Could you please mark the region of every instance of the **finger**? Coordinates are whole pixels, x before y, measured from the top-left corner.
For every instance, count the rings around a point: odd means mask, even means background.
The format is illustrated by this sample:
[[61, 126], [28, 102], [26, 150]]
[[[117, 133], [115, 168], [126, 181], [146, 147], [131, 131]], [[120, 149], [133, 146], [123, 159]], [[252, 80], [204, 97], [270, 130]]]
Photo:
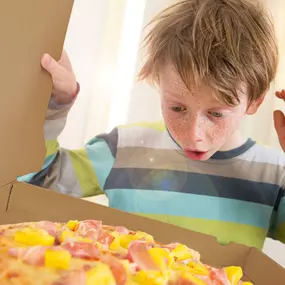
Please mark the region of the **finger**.
[[278, 138], [280, 145], [285, 153], [285, 118], [284, 114], [280, 111], [275, 111], [274, 114], [274, 124]]
[[45, 53], [41, 60], [41, 63], [44, 69], [45, 69], [52, 75], [54, 75], [59, 66], [58, 62], [55, 61], [50, 55], [46, 54]]
[[274, 126], [276, 130], [278, 135], [279, 135], [280, 131], [283, 127], [284, 130], [285, 124], [285, 118], [283, 113], [279, 110], [275, 111], [274, 112]]
[[64, 50], [63, 50], [61, 58], [59, 61], [59, 64], [65, 67], [67, 70], [72, 71], [73, 71], [72, 68], [72, 66], [68, 55], [66, 51]]
[[275, 93], [276, 97], [280, 99], [285, 100], [285, 90], [280, 90], [282, 91], [276, 91]]

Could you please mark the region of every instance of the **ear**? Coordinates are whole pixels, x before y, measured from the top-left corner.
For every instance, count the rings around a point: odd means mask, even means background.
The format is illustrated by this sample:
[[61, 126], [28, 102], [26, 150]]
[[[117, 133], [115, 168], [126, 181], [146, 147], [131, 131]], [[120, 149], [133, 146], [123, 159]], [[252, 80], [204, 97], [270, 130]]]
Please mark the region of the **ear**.
[[261, 96], [257, 99], [251, 102], [248, 107], [246, 113], [248, 115], [254, 115], [258, 110], [260, 106], [264, 100], [266, 94], [268, 90], [266, 90], [262, 96]]

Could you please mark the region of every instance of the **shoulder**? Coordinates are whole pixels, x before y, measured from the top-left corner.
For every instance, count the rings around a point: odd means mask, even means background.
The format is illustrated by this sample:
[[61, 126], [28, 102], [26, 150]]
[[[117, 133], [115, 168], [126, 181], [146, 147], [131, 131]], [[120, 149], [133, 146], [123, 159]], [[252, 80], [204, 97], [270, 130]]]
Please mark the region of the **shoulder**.
[[249, 159], [258, 163], [271, 164], [278, 166], [284, 167], [285, 165], [285, 156], [284, 152], [276, 148], [271, 147], [260, 143], [256, 143], [251, 149], [251, 151], [246, 154], [245, 157]]
[[255, 143], [247, 152], [242, 155], [239, 159], [243, 161], [243, 165], [248, 169], [249, 175], [253, 175], [257, 180], [261, 182], [265, 182], [281, 186], [282, 188], [285, 184], [285, 154], [281, 150], [265, 145], [259, 143]]
[[87, 147], [92, 148], [99, 147], [99, 143], [102, 149], [104, 147], [111, 151], [113, 157], [116, 157], [117, 152], [119, 148], [129, 149], [134, 148], [143, 148], [166, 149], [174, 149], [179, 148], [176, 144], [170, 137], [164, 122], [162, 121], [157, 121], [155, 122], [141, 122], [116, 126], [112, 131], [104, 133], [98, 135], [92, 139], [87, 143]]

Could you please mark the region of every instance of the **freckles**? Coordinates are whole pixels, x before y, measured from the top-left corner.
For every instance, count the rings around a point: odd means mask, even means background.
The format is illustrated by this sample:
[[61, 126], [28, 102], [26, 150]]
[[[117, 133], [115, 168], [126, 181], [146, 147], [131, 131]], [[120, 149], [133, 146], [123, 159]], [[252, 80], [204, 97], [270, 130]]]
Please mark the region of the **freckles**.
[[167, 124], [168, 128], [172, 130], [172, 132], [177, 133], [175, 134], [179, 134], [183, 128], [183, 127], [187, 121], [185, 118], [181, 118], [178, 120], [174, 118], [175, 119], [169, 119], [167, 120]]
[[235, 116], [231, 118], [227, 118], [227, 119], [223, 121], [223, 119], [217, 126], [216, 124], [215, 129], [213, 132], [213, 140], [211, 140], [217, 142], [220, 140], [225, 140], [228, 136], [233, 134], [234, 132], [238, 130], [239, 123], [240, 119], [240, 117]]
[[230, 132], [232, 128], [230, 126], [232, 125], [228, 123], [221, 123], [221, 124], [214, 126], [212, 130], [212, 138], [210, 139], [211, 143], [216, 142], [220, 140], [224, 140], [225, 138]]
[[177, 117], [173, 116], [168, 116], [165, 121], [168, 129], [175, 140], [179, 143], [184, 140], [185, 135], [187, 135], [187, 130], [186, 132], [187, 124], [187, 118], [181, 117], [178, 119]]

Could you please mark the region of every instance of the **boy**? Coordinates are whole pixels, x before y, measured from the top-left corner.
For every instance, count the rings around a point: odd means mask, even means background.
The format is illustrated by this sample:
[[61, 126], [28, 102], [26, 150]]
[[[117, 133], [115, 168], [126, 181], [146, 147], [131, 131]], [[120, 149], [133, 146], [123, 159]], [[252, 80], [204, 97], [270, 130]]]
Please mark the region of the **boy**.
[[[111, 133], [96, 136], [81, 150], [72, 151], [59, 148], [57, 139], [76, 94], [76, 82], [66, 55], [60, 65], [46, 55], [41, 63], [52, 75], [57, 87], [53, 95], [45, 127], [48, 151], [44, 167], [40, 173], [26, 177], [26, 181], [66, 194], [80, 197], [106, 193], [111, 207], [161, 220], [197, 231], [216, 236], [220, 243], [232, 241], [261, 249], [267, 235], [285, 242], [285, 155], [278, 151], [260, 146], [250, 139], [244, 138], [238, 131], [240, 121], [246, 114], [251, 115], [256, 113], [276, 73], [278, 52], [273, 28], [264, 9], [246, 0], [184, 0], [167, 9], [154, 19], [152, 28], [146, 39], [147, 55], [146, 62], [140, 73], [140, 79], [150, 79], [158, 85], [161, 96], [161, 105], [164, 123], [137, 124], [115, 128]], [[275, 124], [281, 144], [285, 150], [283, 112], [275, 112]], [[68, 86], [72, 86], [72, 92], [65, 91]], [[276, 94], [285, 99], [284, 92]]]

